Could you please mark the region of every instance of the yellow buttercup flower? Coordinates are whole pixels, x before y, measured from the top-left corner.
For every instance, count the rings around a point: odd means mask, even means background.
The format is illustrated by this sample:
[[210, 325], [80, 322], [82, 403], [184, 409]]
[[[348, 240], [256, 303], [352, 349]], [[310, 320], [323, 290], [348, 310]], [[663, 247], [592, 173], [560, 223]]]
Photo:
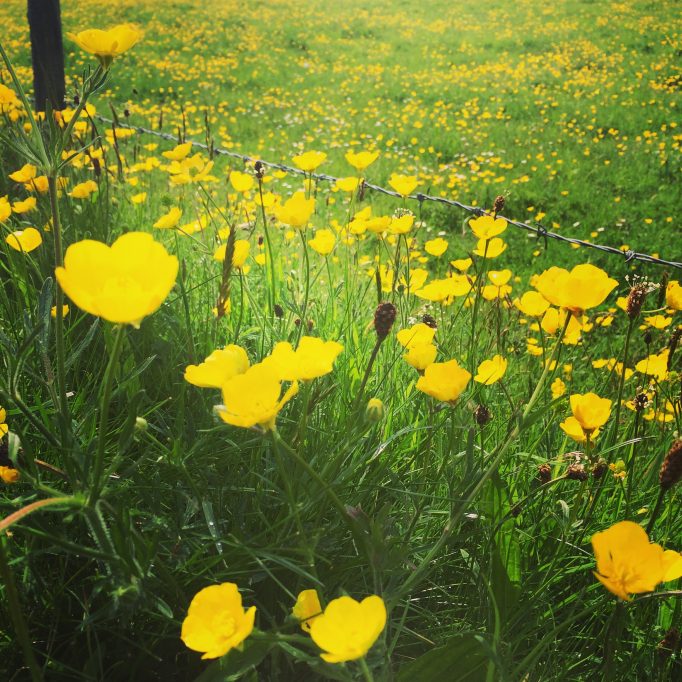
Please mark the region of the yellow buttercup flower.
[[84, 240], [71, 245], [66, 252], [63, 267], [56, 268], [55, 272], [58, 283], [69, 298], [84, 311], [118, 324], [131, 324], [138, 328], [142, 319], [159, 308], [174, 285], [178, 269], [178, 259], [170, 254], [147, 233], [131, 232], [120, 236], [111, 246], [92, 240]]
[[298, 191], [282, 205], [275, 207], [275, 216], [281, 222], [292, 227], [302, 228], [307, 224], [315, 208], [315, 198], [306, 198], [304, 192]]
[[8, 433], [8, 426], [6, 422], [6, 418], [7, 414], [5, 408], [0, 408], [0, 440]]
[[282, 380], [291, 381], [308, 381], [326, 375], [332, 371], [334, 362], [343, 349], [342, 345], [335, 341], [324, 341], [318, 337], [302, 336], [295, 352], [289, 342], [280, 342], [276, 344], [270, 356], [263, 360], [263, 364], [273, 368], [279, 375]]
[[[406, 234], [412, 229], [415, 220], [415, 216], [410, 213], [406, 213], [398, 217], [391, 218], [388, 226], [391, 233], [395, 235]], [[369, 220], [368, 227], [371, 222]]]
[[682, 310], [682, 287], [678, 281], [669, 281], [666, 290], [666, 304], [668, 307], [678, 311]]
[[470, 268], [473, 263], [472, 258], [467, 258], [463, 259], [456, 259], [449, 262], [454, 268], [460, 272], [466, 272]]
[[79, 199], [86, 199], [90, 197], [92, 193], [96, 192], [98, 190], [98, 186], [96, 182], [92, 180], [89, 180], [75, 185], [69, 194], [72, 198]]
[[378, 151], [373, 152], [363, 151], [356, 153], [349, 151], [345, 155], [346, 161], [359, 172], [363, 171], [370, 165], [375, 162], [379, 155]]
[[120, 24], [108, 30], [92, 29], [85, 30], [76, 34], [67, 32], [67, 36], [84, 50], [96, 56], [104, 69], [108, 69], [114, 58], [122, 54], [134, 46], [142, 37], [140, 30], [132, 24]]
[[550, 304], [539, 292], [529, 291], [522, 295], [520, 299], [515, 299], [514, 304], [522, 313], [530, 317], [541, 317], [547, 310]]
[[310, 632], [312, 625], [322, 613], [319, 597], [315, 589], [308, 589], [300, 592], [296, 602], [292, 610], [292, 614], [300, 623], [301, 629], [306, 632]]
[[471, 374], [457, 363], [454, 359], [444, 363], [434, 363], [425, 368], [424, 375], [419, 378], [416, 385], [417, 389], [438, 400], [444, 402], [454, 403], [465, 389], [471, 378]]
[[39, 231], [33, 227], [28, 227], [22, 230], [18, 230], [13, 232], [6, 237], [6, 243], [15, 250], [28, 253], [39, 247], [42, 243], [42, 237]]
[[20, 477], [20, 472], [16, 469], [10, 466], [0, 465], [0, 479], [6, 484], [12, 484], [17, 483]]
[[489, 259], [495, 258], [502, 254], [507, 249], [507, 245], [500, 237], [494, 237], [490, 239], [482, 238], [477, 243], [477, 248], [472, 252], [477, 256]]
[[367, 419], [371, 422], [378, 422], [383, 418], [385, 409], [382, 401], [378, 398], [372, 398], [368, 400], [365, 412]]
[[18, 183], [22, 183], [24, 184], [29, 182], [35, 178], [37, 174], [37, 167], [31, 164], [27, 163], [18, 170], [10, 174], [9, 173], [9, 178]]
[[157, 229], [171, 229], [177, 226], [182, 215], [182, 210], [176, 207], [172, 207], [168, 212], [162, 216], [154, 223], [153, 227]]
[[328, 256], [333, 251], [336, 241], [334, 234], [330, 229], [322, 229], [315, 232], [315, 237], [308, 241], [309, 246], [319, 254], [323, 256]]
[[4, 197], [0, 197], [0, 223], [4, 222], [11, 216], [12, 210], [11, 205], [9, 201], [7, 196], [2, 196]]
[[[250, 244], [247, 240], [239, 239], [235, 241], [232, 262], [233, 267], [238, 269], [243, 267], [247, 259], [250, 252]], [[219, 246], [214, 253], [213, 259], [222, 263], [225, 260], [227, 245], [226, 243]]]
[[492, 359], [486, 360], [480, 363], [477, 374], [474, 377], [474, 381], [486, 385], [490, 385], [495, 383], [503, 377], [507, 368], [507, 360], [499, 355], [495, 355]]
[[503, 218], [497, 218], [491, 215], [483, 215], [469, 221], [469, 225], [476, 237], [480, 240], [489, 240], [502, 234], [507, 228], [507, 221]]
[[309, 151], [295, 156], [292, 160], [296, 167], [306, 172], [311, 172], [317, 169], [327, 158], [327, 153], [316, 151]]
[[397, 174], [393, 173], [389, 178], [388, 183], [395, 191], [403, 197], [406, 197], [412, 194], [419, 184], [416, 176], [410, 176]]
[[682, 555], [672, 550], [664, 550], [660, 545], [650, 542], [646, 531], [637, 524], [630, 521], [622, 521], [601, 532], [595, 533], [591, 539], [597, 565], [595, 576], [607, 589], [620, 598], [627, 601], [631, 600], [631, 594], [653, 591], [659, 583], [677, 579], [682, 576]]
[[168, 160], [179, 162], [185, 159], [189, 154], [192, 148], [192, 142], [186, 142], [177, 145], [174, 149], [161, 152], [163, 157], [170, 159]]
[[29, 197], [22, 201], [17, 201], [12, 204], [12, 211], [17, 214], [21, 214], [29, 212], [36, 208], [37, 202], [36, 197]]
[[570, 396], [570, 404], [573, 415], [583, 430], [588, 434], [601, 427], [606, 423], [610, 415], [612, 403], [611, 400], [600, 397], [594, 393], [590, 392], [585, 394], [574, 394]]
[[372, 595], [359, 602], [347, 596], [332, 600], [321, 615], [313, 622], [310, 632], [311, 638], [323, 651], [321, 658], [329, 663], [340, 663], [364, 657], [374, 644], [385, 627], [387, 614], [383, 600], [378, 596]]
[[639, 361], [635, 366], [636, 371], [653, 377], [658, 381], [664, 381], [668, 376], [668, 363], [670, 350], [667, 348], [657, 354], [653, 354]]
[[242, 598], [235, 583], [224, 583], [217, 585], [212, 585], [201, 590], [194, 597], [182, 625], [181, 639], [188, 648], [203, 653], [202, 659], [212, 659], [222, 657], [234, 648], [241, 648], [241, 644], [253, 631], [256, 607], [252, 606], [245, 610], [242, 605]]
[[439, 257], [447, 250], [448, 246], [448, 242], [444, 239], [441, 236], [432, 240], [427, 241], [424, 245], [424, 250], [429, 254], [435, 257]]
[[[587, 435], [580, 423], [574, 416], [569, 416], [564, 421], [559, 424], [560, 427], [570, 438], [579, 443], [585, 443], [587, 440]], [[600, 429], [596, 429], [590, 433], [590, 440], [594, 441], [599, 437]]]
[[251, 190], [254, 185], [254, 179], [251, 175], [237, 171], [231, 171], [229, 178], [230, 183], [236, 192], [245, 193]]
[[190, 365], [185, 369], [184, 377], [187, 382], [196, 386], [206, 388], [220, 388], [232, 377], [246, 372], [250, 364], [246, 351], [238, 345], [230, 344], [224, 348], [214, 351], [200, 365]]
[[399, 331], [396, 335], [397, 340], [403, 347], [408, 348], [418, 345], [429, 344], [433, 341], [436, 331], [433, 327], [420, 322], [415, 324], [411, 327]]
[[234, 376], [225, 382], [222, 387], [223, 405], [217, 407], [216, 412], [225, 423], [244, 428], [259, 426], [264, 430], [274, 430], [277, 415], [282, 408], [298, 391], [298, 384], [295, 380], [281, 397], [282, 382], [280, 374], [275, 367], [265, 363], [255, 364], [245, 372]]
[[583, 311], [600, 305], [618, 284], [616, 280], [609, 277], [606, 272], [597, 267], [590, 264], [581, 264], [576, 266], [570, 271], [554, 266], [545, 271], [534, 280], [533, 285], [551, 304], [568, 309], [578, 314]]
[[419, 371], [423, 371], [435, 361], [437, 354], [437, 347], [431, 343], [422, 343], [420, 344], [413, 344], [408, 347], [408, 352], [403, 355], [403, 359], [411, 366]]
[[356, 177], [352, 177], [341, 178], [335, 182], [335, 187], [341, 191], [351, 193], [355, 191], [359, 186], [362, 181], [362, 178]]
[[566, 386], [563, 380], [559, 377], [555, 378], [550, 387], [552, 398], [556, 399], [564, 395], [566, 391]]

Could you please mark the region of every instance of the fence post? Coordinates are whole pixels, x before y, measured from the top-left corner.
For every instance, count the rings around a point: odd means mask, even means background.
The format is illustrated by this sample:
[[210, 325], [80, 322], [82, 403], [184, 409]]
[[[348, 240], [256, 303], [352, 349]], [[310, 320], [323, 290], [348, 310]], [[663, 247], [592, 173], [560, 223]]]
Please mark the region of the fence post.
[[60, 0], [28, 0], [27, 12], [30, 29], [31, 48], [36, 111], [45, 111], [48, 101], [53, 110], [60, 110], [64, 108], [65, 88], [64, 63], [60, 11]]

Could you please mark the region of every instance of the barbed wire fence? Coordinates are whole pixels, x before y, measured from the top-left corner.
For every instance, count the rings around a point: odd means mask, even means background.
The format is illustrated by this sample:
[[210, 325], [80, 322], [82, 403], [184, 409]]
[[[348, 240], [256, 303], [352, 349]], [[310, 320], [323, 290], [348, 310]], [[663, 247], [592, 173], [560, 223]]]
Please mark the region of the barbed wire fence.
[[[541, 225], [531, 225], [525, 222], [511, 219], [501, 214], [496, 215], [506, 220], [508, 224], [546, 240], [550, 239], [596, 250], [605, 253], [617, 255], [628, 263], [635, 261], [674, 268], [682, 270], [682, 262], [669, 260], [632, 250], [624, 250], [611, 246], [599, 244], [553, 232]], [[281, 163], [269, 161], [260, 158], [191, 140], [184, 140], [193, 146], [218, 156], [224, 156], [240, 160], [246, 163], [259, 163], [269, 168], [307, 177], [320, 181], [334, 183], [343, 178], [321, 173], [312, 173]], [[429, 202], [457, 208], [476, 216], [489, 215], [488, 211], [480, 207], [472, 206], [453, 199], [420, 193], [404, 196], [395, 191], [363, 180], [362, 188], [388, 196], [422, 203]], [[122, 122], [96, 114], [96, 119], [115, 128], [129, 129], [141, 134], [149, 135], [178, 144], [178, 135]]]

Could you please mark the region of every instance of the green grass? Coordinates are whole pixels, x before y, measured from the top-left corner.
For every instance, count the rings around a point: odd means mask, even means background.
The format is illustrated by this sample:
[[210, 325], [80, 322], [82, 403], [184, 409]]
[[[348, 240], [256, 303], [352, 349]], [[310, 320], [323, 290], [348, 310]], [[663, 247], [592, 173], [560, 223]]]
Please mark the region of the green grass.
[[[173, 146], [145, 135], [120, 139], [123, 174], [101, 122], [81, 139], [104, 138], [106, 167], [92, 200], [59, 197], [65, 246], [88, 237], [110, 243], [124, 231], [148, 231], [181, 261], [179, 280], [163, 306], [136, 329], [126, 326], [105, 430], [99, 428], [104, 373], [117, 331], [73, 304], [65, 322], [66, 374], [70, 419], [59, 413], [56, 366], [53, 230], [43, 230], [51, 215], [48, 195], [39, 195], [36, 212], [10, 218], [3, 232], [31, 225], [41, 228], [44, 244], [26, 256], [1, 241], [0, 400], [8, 412], [10, 452], [21, 472], [20, 482], [0, 489], [0, 517], [53, 495], [68, 496], [72, 506], [42, 509], [16, 523], [3, 544], [36, 663], [46, 680], [194, 680], [227, 680], [239, 673], [252, 680], [361, 679], [358, 665], [322, 665], [317, 647], [301, 634], [289, 613], [299, 591], [315, 587], [323, 600], [381, 594], [389, 607], [388, 625], [367, 660], [376, 680], [566, 680], [675, 679], [681, 658], [662, 659], [656, 645], [682, 618], [679, 594], [619, 603], [595, 580], [590, 536], [625, 518], [648, 524], [659, 492], [658, 468], [681, 427], [678, 354], [667, 378], [654, 385], [656, 416], [670, 400], [670, 421], [644, 420], [625, 407], [615, 421], [620, 373], [592, 366], [598, 358], [622, 360], [628, 319], [614, 302], [630, 290], [625, 276], [635, 272], [660, 282], [662, 270], [555, 243], [544, 244], [507, 229], [508, 251], [490, 263], [477, 258], [471, 273], [510, 267], [514, 298], [529, 290], [531, 276], [555, 264], [597, 263], [620, 282], [577, 345], [560, 345], [556, 372], [542, 378], [543, 359], [527, 353], [527, 337], [543, 341], [548, 359], [555, 340], [538, 332], [505, 300], [433, 305], [389, 284], [379, 296], [369, 268], [375, 256], [405, 272], [405, 242], [364, 238], [323, 259], [246, 201], [248, 212], [226, 182], [228, 170], [243, 167], [217, 157], [214, 183], [173, 187], [163, 169], [136, 167]], [[342, 155], [350, 147], [376, 147], [382, 154], [367, 176], [383, 184], [393, 171], [418, 174], [421, 190], [489, 207], [497, 194], [507, 193], [507, 216], [541, 221], [565, 234], [679, 259], [680, 145], [678, 102], [680, 15], [678, 3], [516, 2], [321, 2], [122, 2], [63, 3], [64, 30], [134, 20], [146, 31], [144, 41], [115, 62], [106, 91], [92, 98], [100, 114], [130, 110], [129, 122], [175, 132], [185, 116], [188, 137], [279, 162], [310, 148], [329, 153], [321, 172], [351, 175]], [[183, 370], [227, 343], [239, 343], [257, 363], [281, 340], [296, 342], [307, 319], [311, 334], [345, 346], [331, 373], [303, 386], [278, 417], [279, 446], [270, 435], [225, 425], [212, 413], [220, 392], [188, 385]], [[394, 333], [382, 344], [361, 401], [356, 399], [375, 341], [372, 318], [379, 299], [391, 300], [399, 310], [394, 332], [429, 314], [437, 319], [438, 362], [456, 358], [467, 368], [500, 352], [510, 365], [500, 385], [470, 384], [455, 406], [439, 404], [416, 389], [417, 373], [405, 363]], [[246, 605], [256, 604], [258, 635], [213, 668], [184, 646], [178, 636], [191, 599], [203, 586], [228, 581], [238, 583]], [[548, 387], [554, 375], [563, 377], [569, 394], [593, 391], [614, 401], [614, 411], [590, 456], [625, 464], [627, 477], [562, 478], [579, 446], [558, 427], [570, 413], [567, 397], [554, 400]], [[462, 212], [423, 206], [411, 260], [436, 279], [476, 245]], [[211, 256], [226, 225], [251, 244], [250, 271], [230, 276], [232, 312], [220, 321], [213, 316], [222, 270]], [[320, 182], [313, 228], [344, 227], [353, 210], [371, 204], [375, 215], [391, 214], [401, 202], [369, 194], [353, 203]], [[0, 18], [10, 29], [2, 41], [26, 85], [31, 81], [23, 3], [13, 0], [0, 6]], [[634, 327], [626, 367], [665, 347], [680, 317], [664, 330], [638, 329], [653, 309], [665, 310], [655, 291]], [[666, 498], [650, 537], [664, 546], [681, 550], [679, 485]], [[8, 679], [30, 679], [19, 637], [9, 625], [0, 632], [0, 669]], [[27, 193], [7, 177], [26, 161], [4, 138], [0, 145], [0, 194], [21, 200]], [[151, 227], [170, 205], [183, 208], [183, 224], [207, 215], [207, 228], [192, 237]], [[104, 438], [107, 479], [100, 501], [88, 505], [98, 439]], [[254, 258], [267, 231], [274, 243], [277, 284]], [[66, 40], [70, 89], [91, 59]], [[450, 243], [446, 255], [419, 264], [424, 242], [442, 232]], [[386, 413], [378, 423], [366, 419], [363, 406], [370, 396], [382, 399]], [[302, 183], [289, 175], [266, 185], [285, 199]], [[64, 170], [70, 187], [94, 176], [89, 164]], [[624, 400], [650, 382], [637, 371], [625, 383]], [[494, 419], [481, 429], [473, 418], [477, 405], [488, 406]], [[11, 583], [0, 603], [3, 623], [11, 623]], [[547, 462], [555, 480], [541, 487], [537, 467]], [[270, 315], [269, 296], [284, 309], [282, 317]], [[522, 417], [539, 381], [538, 402]], [[611, 327], [597, 324], [602, 314], [614, 315]], [[148, 199], [133, 205], [130, 197], [144, 190]], [[16, 125], [0, 128], [14, 140]]]

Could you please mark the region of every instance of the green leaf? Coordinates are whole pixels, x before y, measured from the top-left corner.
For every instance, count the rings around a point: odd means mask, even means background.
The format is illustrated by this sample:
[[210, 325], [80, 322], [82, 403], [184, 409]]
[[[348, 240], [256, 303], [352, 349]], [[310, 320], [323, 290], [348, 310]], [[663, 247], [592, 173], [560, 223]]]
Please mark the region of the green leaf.
[[472, 634], [460, 634], [448, 640], [445, 644], [430, 651], [401, 669], [397, 677], [398, 682], [441, 682], [445, 679], [449, 682], [457, 682], [461, 681], [472, 682], [484, 681], [486, 678], [487, 666], [492, 657], [489, 648], [481, 636]]

